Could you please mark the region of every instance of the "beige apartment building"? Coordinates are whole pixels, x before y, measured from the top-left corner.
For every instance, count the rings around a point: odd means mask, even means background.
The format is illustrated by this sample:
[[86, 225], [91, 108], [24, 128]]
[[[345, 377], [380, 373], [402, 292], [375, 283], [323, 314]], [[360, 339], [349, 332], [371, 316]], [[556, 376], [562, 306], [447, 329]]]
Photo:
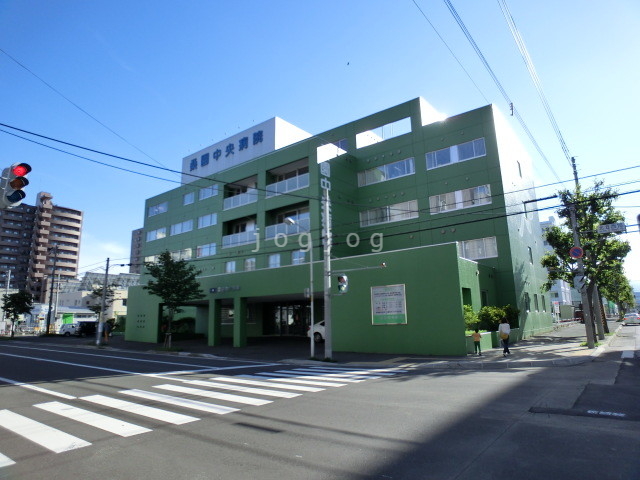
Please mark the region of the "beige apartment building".
[[50, 193], [41, 192], [37, 195], [36, 206], [22, 204], [9, 210], [0, 210], [0, 277], [3, 287], [31, 291], [36, 302], [47, 302], [52, 278], [54, 271], [56, 279], [62, 282], [76, 278], [78, 271], [78, 264], [83, 216], [82, 211], [56, 205], [52, 201], [53, 197]]

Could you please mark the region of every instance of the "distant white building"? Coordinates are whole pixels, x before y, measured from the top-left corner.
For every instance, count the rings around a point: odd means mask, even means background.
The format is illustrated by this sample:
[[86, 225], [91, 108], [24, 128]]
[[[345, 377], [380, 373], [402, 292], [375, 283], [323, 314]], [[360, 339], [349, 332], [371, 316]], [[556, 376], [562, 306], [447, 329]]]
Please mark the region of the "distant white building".
[[[555, 316], [559, 315], [561, 305], [573, 305], [572, 297], [572, 293], [575, 289], [568, 283], [561, 280], [556, 280], [549, 292], [551, 302], [553, 306], [553, 312]], [[555, 217], [549, 217], [547, 221], [540, 221], [540, 225], [543, 231], [548, 229], [553, 226], [558, 226]], [[544, 245], [545, 251], [554, 251], [545, 239], [543, 243]]]

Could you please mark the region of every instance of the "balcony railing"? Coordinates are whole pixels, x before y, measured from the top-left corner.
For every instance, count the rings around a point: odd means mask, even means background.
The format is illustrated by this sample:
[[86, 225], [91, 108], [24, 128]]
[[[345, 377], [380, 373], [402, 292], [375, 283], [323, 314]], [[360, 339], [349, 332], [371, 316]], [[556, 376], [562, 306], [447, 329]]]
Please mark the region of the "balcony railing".
[[236, 246], [254, 243], [256, 243], [256, 236], [260, 233], [256, 230], [252, 230], [234, 234], [228, 235], [222, 237], [222, 248], [236, 247]]
[[258, 197], [256, 189], [248, 189], [247, 192], [233, 196], [225, 198], [223, 204], [223, 209], [226, 210], [238, 207], [244, 205], [256, 202]]
[[304, 188], [309, 186], [309, 173], [304, 174], [300, 175], [271, 184], [266, 186], [266, 196], [267, 198], [282, 194]]
[[270, 225], [265, 228], [265, 239], [275, 238], [277, 234], [290, 235], [301, 233], [308, 233], [310, 226], [310, 222], [309, 218], [304, 218], [302, 219], [297, 219], [295, 224], [291, 224], [283, 223], [278, 224]]

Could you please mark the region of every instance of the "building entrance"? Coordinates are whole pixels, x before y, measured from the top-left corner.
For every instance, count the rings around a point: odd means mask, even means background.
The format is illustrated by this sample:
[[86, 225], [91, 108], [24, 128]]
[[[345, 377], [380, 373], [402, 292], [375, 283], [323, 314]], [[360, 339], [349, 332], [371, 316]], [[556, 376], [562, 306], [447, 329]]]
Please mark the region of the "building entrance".
[[308, 304], [290, 303], [285, 304], [268, 304], [265, 326], [265, 335], [291, 336], [306, 336], [309, 325], [310, 313], [310, 309]]

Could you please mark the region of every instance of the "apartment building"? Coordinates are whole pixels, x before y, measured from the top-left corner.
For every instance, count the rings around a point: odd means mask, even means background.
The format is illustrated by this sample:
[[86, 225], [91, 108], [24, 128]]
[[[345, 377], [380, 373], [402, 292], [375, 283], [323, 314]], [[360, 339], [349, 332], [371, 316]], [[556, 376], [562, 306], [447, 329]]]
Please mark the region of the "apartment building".
[[34, 296], [36, 302], [46, 302], [55, 264], [55, 275], [58, 280], [74, 279], [77, 275], [83, 215], [81, 211], [53, 204], [51, 193], [39, 192], [35, 206], [22, 204], [10, 210], [0, 210], [0, 272], [5, 274], [0, 278], [13, 289], [30, 291]]
[[[311, 321], [310, 282], [312, 277], [315, 323], [331, 315], [335, 351], [460, 355], [466, 353], [463, 305], [515, 305], [520, 311], [516, 333], [522, 337], [551, 328], [549, 296], [540, 290], [546, 274], [540, 265], [542, 237], [534, 202], [531, 161], [507, 122], [492, 105], [443, 119], [423, 99], [418, 98], [314, 136], [275, 118], [183, 158], [183, 186], [146, 200], [143, 255], [148, 262], [167, 249], [177, 258], [191, 261], [201, 273], [198, 278], [207, 298], [183, 306], [183, 315], [195, 317], [195, 330], [206, 335], [210, 345], [217, 345], [223, 337], [232, 337], [234, 346], [243, 347], [249, 337], [269, 335], [305, 335]], [[127, 339], [154, 342], [160, 338], [161, 318], [160, 300], [138, 286], [129, 290]], [[327, 225], [331, 233], [331, 255], [325, 257], [323, 226]], [[349, 280], [346, 294], [337, 289], [338, 277]]]

